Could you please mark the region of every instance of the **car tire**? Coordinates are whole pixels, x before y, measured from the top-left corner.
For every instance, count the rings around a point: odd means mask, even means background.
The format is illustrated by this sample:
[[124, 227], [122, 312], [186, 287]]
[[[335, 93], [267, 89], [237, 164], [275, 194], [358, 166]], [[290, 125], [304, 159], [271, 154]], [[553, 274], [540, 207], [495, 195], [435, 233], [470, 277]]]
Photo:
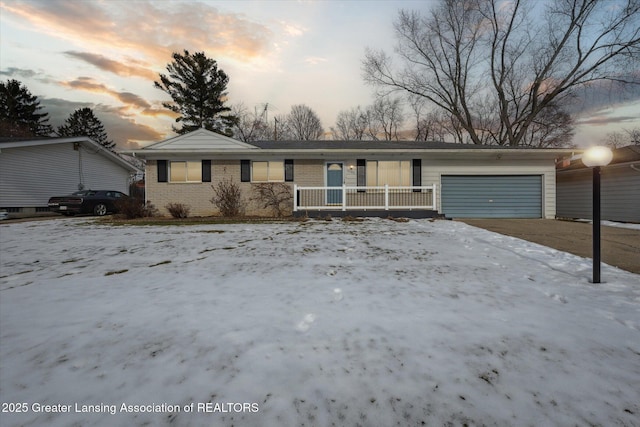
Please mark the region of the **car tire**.
[[98, 216], [104, 216], [107, 212], [107, 207], [105, 204], [101, 203], [94, 206], [94, 214]]

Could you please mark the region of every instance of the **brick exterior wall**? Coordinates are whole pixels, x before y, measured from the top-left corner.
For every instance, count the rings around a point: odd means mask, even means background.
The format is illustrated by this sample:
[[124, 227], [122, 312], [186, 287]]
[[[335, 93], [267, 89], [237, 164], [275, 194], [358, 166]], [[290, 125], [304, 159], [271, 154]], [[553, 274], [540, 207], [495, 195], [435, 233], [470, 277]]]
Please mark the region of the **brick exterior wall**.
[[[252, 200], [255, 196], [253, 189], [254, 184], [240, 181], [240, 160], [212, 160], [212, 182], [200, 183], [182, 183], [158, 182], [157, 171], [157, 161], [148, 159], [146, 167], [146, 199], [159, 210], [161, 215], [166, 216], [170, 215], [165, 206], [170, 203], [181, 203], [190, 206], [190, 216], [206, 216], [219, 215], [219, 211], [210, 201], [214, 194], [214, 187], [224, 180], [232, 180], [239, 185], [246, 205], [246, 215], [271, 216], [271, 211], [264, 208], [257, 200]], [[294, 160], [294, 182], [303, 186], [324, 186], [324, 162], [320, 160]], [[287, 214], [291, 214], [292, 202]], [[292, 188], [294, 183], [285, 183]]]

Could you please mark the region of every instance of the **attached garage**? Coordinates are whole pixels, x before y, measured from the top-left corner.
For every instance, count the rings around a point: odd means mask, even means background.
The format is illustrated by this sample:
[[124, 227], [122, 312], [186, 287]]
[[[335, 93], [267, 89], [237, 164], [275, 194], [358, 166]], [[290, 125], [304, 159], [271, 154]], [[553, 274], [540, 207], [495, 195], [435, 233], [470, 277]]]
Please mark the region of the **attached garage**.
[[449, 218], [543, 218], [543, 180], [541, 175], [441, 175], [441, 192], [442, 213]]

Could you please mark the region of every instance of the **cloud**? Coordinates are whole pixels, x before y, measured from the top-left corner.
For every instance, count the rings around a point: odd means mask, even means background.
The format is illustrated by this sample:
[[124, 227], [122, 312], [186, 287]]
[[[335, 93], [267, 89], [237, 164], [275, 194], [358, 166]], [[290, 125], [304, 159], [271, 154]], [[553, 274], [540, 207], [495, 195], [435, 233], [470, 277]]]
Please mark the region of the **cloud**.
[[286, 22], [280, 22], [280, 23], [285, 34], [289, 36], [295, 37], [299, 37], [303, 35], [304, 33], [308, 31], [305, 27], [299, 25]]
[[[248, 62], [265, 54], [271, 46], [272, 32], [268, 27], [250, 20], [239, 14], [221, 12], [210, 4], [195, 2], [153, 2], [149, 1], [123, 2], [103, 2], [49, 0], [24, 3], [20, 2], [1, 2], [2, 14], [15, 16], [28, 23], [31, 29], [87, 47], [94, 51], [121, 51], [132, 57], [144, 59], [143, 63], [163, 65], [170, 59], [172, 52], [181, 51], [186, 48], [191, 51], [201, 50], [212, 56], [225, 56]], [[144, 74], [140, 69], [126, 63], [120, 63], [99, 55], [74, 52], [76, 57], [113, 72]]]
[[617, 116], [600, 115], [578, 120], [575, 125], [577, 125], [605, 126], [611, 124], [621, 124], [634, 122], [638, 120], [638, 116]]
[[173, 118], [177, 117], [176, 113], [163, 107], [160, 103], [153, 104], [136, 94], [124, 91], [120, 92], [112, 89], [104, 84], [100, 83], [89, 77], [78, 77], [77, 79], [69, 81], [62, 81], [58, 84], [73, 89], [108, 95], [119, 101], [125, 105], [118, 108], [121, 115], [130, 115], [132, 109], [138, 110], [135, 113], [153, 117], [162, 116]]
[[327, 60], [326, 58], [318, 57], [308, 57], [304, 59], [304, 62], [310, 65], [317, 65], [321, 63], [327, 62]]
[[114, 140], [118, 149], [125, 149], [138, 148], [141, 144], [152, 142], [156, 142], [166, 138], [167, 134], [160, 132], [149, 126], [135, 122], [132, 118], [122, 116], [122, 112], [119, 108], [100, 104], [96, 104], [88, 102], [77, 102], [56, 98], [40, 98], [41, 104], [49, 115], [51, 124], [55, 127], [62, 125], [68, 116], [74, 111], [81, 108], [91, 108], [96, 116], [103, 124], [110, 139]]
[[128, 59], [126, 63], [121, 62], [110, 59], [102, 55], [87, 52], [67, 51], [64, 54], [71, 57], [79, 59], [95, 66], [102, 70], [107, 71], [122, 76], [128, 77], [132, 76], [141, 77], [152, 81], [157, 78], [157, 74], [149, 68], [149, 64], [142, 61], [136, 60]]
[[11, 77], [18, 76], [16, 77], [31, 78], [37, 76], [37, 73], [33, 70], [16, 68], [14, 67], [9, 67], [4, 71], [0, 71], [0, 75]]
[[[602, 110], [606, 108], [613, 108], [635, 103], [640, 100], [640, 85], [634, 84], [626, 84], [614, 81], [606, 80], [592, 82], [576, 89], [575, 94], [577, 98], [575, 102], [574, 101], [568, 110], [579, 118], [584, 118], [596, 115]], [[630, 79], [636, 78], [640, 82], [640, 70], [637, 76], [630, 76]]]

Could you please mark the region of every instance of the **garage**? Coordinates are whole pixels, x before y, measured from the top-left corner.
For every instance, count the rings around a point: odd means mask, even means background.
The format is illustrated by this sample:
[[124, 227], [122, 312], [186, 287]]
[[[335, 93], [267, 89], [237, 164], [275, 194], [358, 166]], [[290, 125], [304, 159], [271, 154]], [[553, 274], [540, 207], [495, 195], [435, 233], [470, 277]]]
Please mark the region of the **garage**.
[[542, 175], [441, 175], [441, 199], [442, 213], [449, 218], [542, 218]]

